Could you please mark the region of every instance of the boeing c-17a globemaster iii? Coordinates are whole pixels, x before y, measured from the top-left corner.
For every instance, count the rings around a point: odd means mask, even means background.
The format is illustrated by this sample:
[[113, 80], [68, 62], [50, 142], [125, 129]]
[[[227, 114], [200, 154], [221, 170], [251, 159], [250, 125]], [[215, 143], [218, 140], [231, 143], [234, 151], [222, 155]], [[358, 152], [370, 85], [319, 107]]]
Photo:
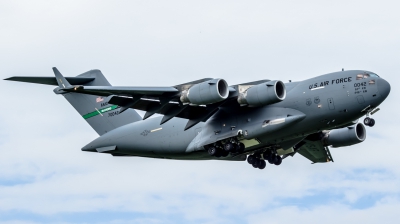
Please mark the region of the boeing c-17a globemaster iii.
[[[246, 161], [256, 168], [264, 169], [267, 163], [280, 165], [283, 159], [299, 154], [316, 163], [333, 161], [329, 147], [345, 147], [363, 142], [366, 138], [366, 126], [374, 127], [375, 121], [371, 116], [379, 110], [378, 106], [385, 100], [391, 89], [390, 84], [373, 72], [358, 70], [341, 71], [318, 76], [304, 81], [284, 83], [278, 80], [262, 80], [229, 86], [224, 79], [207, 78], [170, 87], [123, 87], [111, 86], [100, 70], [91, 70], [75, 77], [65, 77], [54, 67], [55, 77], [12, 77], [5, 80], [55, 85], [54, 93], [65, 97], [69, 102], [100, 136], [82, 148], [82, 151], [112, 154], [114, 156], [135, 156], [157, 158], [188, 160], [213, 160]], [[134, 110], [142, 110], [146, 113], [143, 118]], [[358, 123], [358, 119], [366, 115], [362, 123]], [[150, 118], [155, 114], [164, 115]]]

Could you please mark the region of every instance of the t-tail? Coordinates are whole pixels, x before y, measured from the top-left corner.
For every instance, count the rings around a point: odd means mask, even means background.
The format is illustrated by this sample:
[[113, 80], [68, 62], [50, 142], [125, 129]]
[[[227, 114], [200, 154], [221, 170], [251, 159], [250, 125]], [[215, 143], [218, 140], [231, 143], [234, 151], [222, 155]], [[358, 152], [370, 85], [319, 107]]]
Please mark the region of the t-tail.
[[63, 91], [63, 89], [72, 88], [76, 88], [80, 86], [111, 86], [100, 70], [91, 70], [75, 77], [64, 77], [54, 66], [53, 70], [56, 77], [12, 77], [5, 80], [26, 82], [59, 86], [53, 91], [57, 94], [63, 95], [67, 100], [100, 136], [114, 129], [126, 124], [142, 120], [139, 114], [133, 109], [128, 109], [123, 113], [119, 113], [121, 107], [114, 105], [108, 104], [106, 97]]

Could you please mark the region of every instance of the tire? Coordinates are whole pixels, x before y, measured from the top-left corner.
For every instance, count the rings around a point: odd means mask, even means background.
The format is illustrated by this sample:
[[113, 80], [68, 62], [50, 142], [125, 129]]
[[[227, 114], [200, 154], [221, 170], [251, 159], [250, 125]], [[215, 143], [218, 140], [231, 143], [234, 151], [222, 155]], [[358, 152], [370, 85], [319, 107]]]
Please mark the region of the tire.
[[268, 158], [268, 162], [271, 164], [274, 164], [275, 160], [275, 155], [271, 154]]
[[237, 153], [239, 148], [240, 147], [236, 144], [233, 144], [233, 148], [231, 152], [233, 153]]
[[208, 146], [208, 154], [211, 156], [215, 156], [217, 154], [217, 150], [214, 146], [210, 146], [209, 148]]
[[373, 127], [375, 124], [375, 120], [374, 119], [370, 119], [369, 124], [370, 127]]
[[228, 156], [229, 154], [229, 152], [224, 150], [221, 150], [221, 156], [224, 157]]
[[252, 155], [251, 155], [247, 157], [247, 161], [249, 164], [253, 164], [255, 159], [257, 159]]
[[269, 151], [265, 151], [263, 154], [263, 158], [266, 160], [268, 160], [269, 156], [270, 158], [271, 152]]
[[274, 164], [278, 166], [279, 165], [282, 163], [282, 158], [280, 156], [276, 156], [276, 158], [274, 162]]
[[232, 143], [228, 142], [229, 143], [224, 144], [224, 151], [230, 152], [233, 151], [233, 147], [234, 147]]
[[368, 117], [367, 116], [364, 120], [364, 125], [369, 126], [370, 126], [370, 120], [372, 120]]
[[259, 159], [255, 159], [252, 165], [254, 168], [259, 168], [257, 167], [261, 164], [260, 163]]
[[216, 152], [217, 151], [215, 155], [215, 157], [220, 158], [221, 157], [223, 152], [221, 151], [224, 151], [219, 148], [216, 148]]
[[245, 148], [245, 145], [243, 143], [239, 143], [238, 146], [238, 153], [240, 153], [244, 152]]
[[260, 160], [260, 163], [258, 167], [260, 169], [264, 169], [266, 167], [266, 163], [265, 160]]

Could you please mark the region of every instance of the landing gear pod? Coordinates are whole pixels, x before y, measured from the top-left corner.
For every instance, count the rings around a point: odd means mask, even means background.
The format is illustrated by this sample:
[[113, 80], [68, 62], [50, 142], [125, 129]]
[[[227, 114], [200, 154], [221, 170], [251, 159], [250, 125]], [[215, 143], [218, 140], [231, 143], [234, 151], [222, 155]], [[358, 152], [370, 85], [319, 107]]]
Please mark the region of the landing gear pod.
[[243, 105], [247, 105], [255, 107], [260, 106], [276, 103], [281, 101], [285, 99], [286, 95], [286, 89], [284, 83], [281, 81], [276, 80], [256, 85], [251, 87], [244, 92], [240, 94], [237, 100], [239, 104]]
[[356, 144], [363, 142], [366, 138], [366, 130], [363, 124], [359, 123], [354, 126], [338, 129], [330, 131], [324, 138], [323, 140], [326, 146], [327, 145], [332, 145], [332, 147], [339, 147], [348, 146]]
[[182, 103], [188, 103], [196, 105], [203, 105], [215, 103], [225, 100], [229, 94], [229, 89], [228, 85], [226, 81], [222, 79], [215, 79], [194, 85], [189, 89], [182, 92], [180, 99]]

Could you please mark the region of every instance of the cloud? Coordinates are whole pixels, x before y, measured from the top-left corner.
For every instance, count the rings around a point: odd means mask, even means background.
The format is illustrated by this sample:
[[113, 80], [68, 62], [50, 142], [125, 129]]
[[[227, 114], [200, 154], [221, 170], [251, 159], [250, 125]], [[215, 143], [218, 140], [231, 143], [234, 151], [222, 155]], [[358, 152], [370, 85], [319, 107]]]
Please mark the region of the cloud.
[[266, 221], [269, 223], [294, 223], [292, 222], [307, 223], [321, 222], [328, 223], [348, 222], [357, 223], [379, 223], [383, 221], [389, 223], [396, 223], [397, 217], [396, 212], [398, 209], [399, 203], [398, 198], [394, 199], [386, 198], [378, 202], [373, 207], [365, 209], [352, 209], [345, 205], [341, 204], [330, 204], [318, 206], [311, 209], [292, 206], [286, 206], [249, 216], [248, 223], [258, 223], [262, 220]]

